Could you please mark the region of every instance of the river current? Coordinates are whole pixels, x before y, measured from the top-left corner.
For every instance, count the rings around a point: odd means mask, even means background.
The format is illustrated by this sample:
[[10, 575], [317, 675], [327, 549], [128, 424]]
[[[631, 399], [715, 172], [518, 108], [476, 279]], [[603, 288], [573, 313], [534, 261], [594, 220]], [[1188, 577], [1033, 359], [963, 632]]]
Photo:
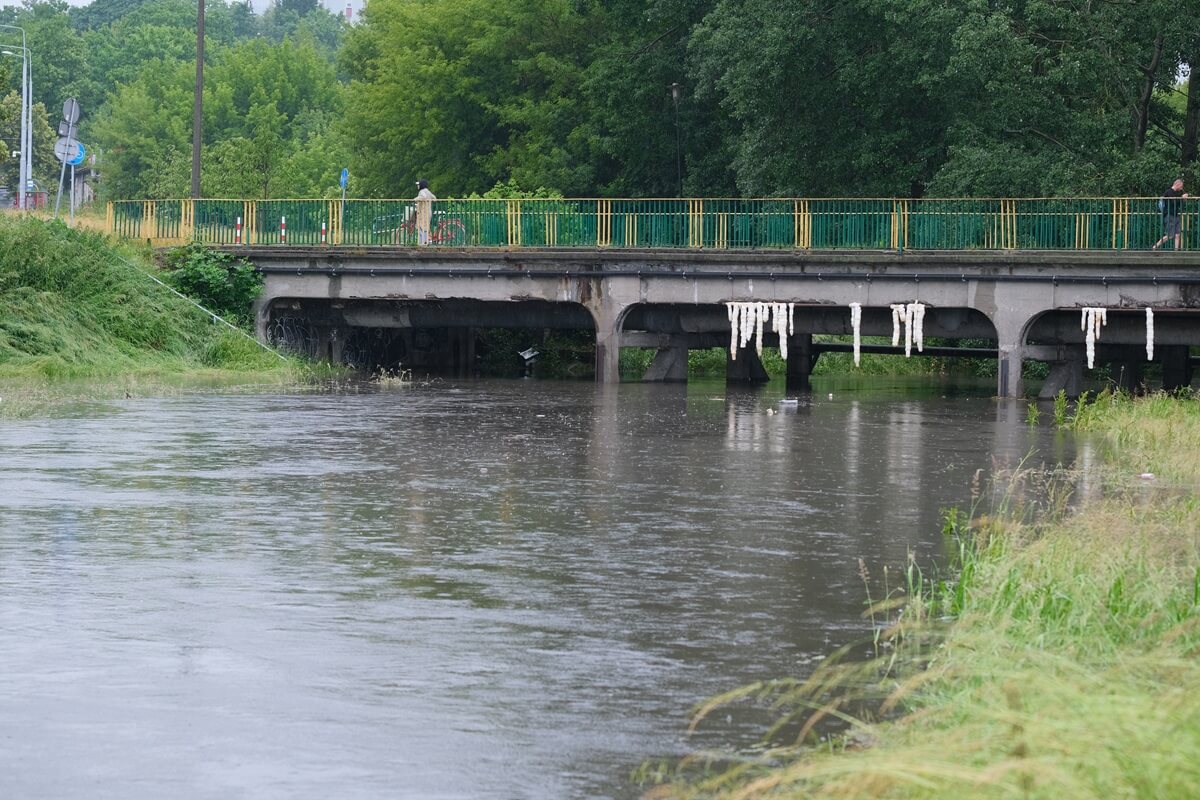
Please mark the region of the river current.
[[979, 397], [819, 382], [813, 394], [790, 402], [780, 386], [742, 393], [713, 382], [682, 386], [480, 381], [286, 394], [203, 394], [95, 405], [66, 418], [0, 421], [0, 796], [18, 798], [517, 798], [638, 797], [629, 775], [643, 761], [751, 743], [769, 718], [750, 711], [720, 713], [688, 735], [688, 711], [710, 696], [758, 679], [805, 675], [832, 649], [870, 637], [860, 559], [878, 598], [885, 566], [898, 575], [910, 552], [929, 569], [944, 559], [939, 509], [969, 503], [973, 477], [1027, 457], [1062, 459], [1046, 431], [1024, 425], [1024, 406]]

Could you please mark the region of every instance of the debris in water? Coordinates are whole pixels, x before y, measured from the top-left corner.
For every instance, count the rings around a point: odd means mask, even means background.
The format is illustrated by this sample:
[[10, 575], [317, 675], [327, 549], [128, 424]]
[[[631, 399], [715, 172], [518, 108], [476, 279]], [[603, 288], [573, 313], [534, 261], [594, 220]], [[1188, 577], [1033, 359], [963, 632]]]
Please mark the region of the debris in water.
[[780, 353], [785, 362], [788, 357], [787, 337], [794, 333], [794, 303], [726, 302], [731, 331], [730, 354], [732, 360], [736, 360], [738, 350], [746, 346], [753, 336], [757, 354], [761, 357], [763, 345], [763, 333], [764, 327], [778, 335]]
[[861, 303], [854, 302], [849, 305], [851, 313], [851, 323], [853, 334], [853, 363], [856, 368], [860, 365], [861, 347]]
[[1106, 308], [1102, 307], [1082, 307], [1081, 329], [1085, 331], [1085, 338], [1087, 361], [1088, 369], [1094, 368], [1095, 356], [1095, 342], [1099, 339], [1101, 326], [1107, 324], [1106, 315]]
[[923, 303], [917, 302], [894, 304], [890, 306], [892, 312], [893, 328], [892, 346], [899, 346], [901, 321], [904, 324], [905, 352], [906, 357], [911, 357], [912, 344], [916, 343], [918, 352], [923, 352], [923, 323], [926, 307]]
[[1152, 308], [1148, 306], [1145, 310], [1146, 312], [1146, 355], [1148, 361], [1152, 361], [1154, 352], [1154, 316]]

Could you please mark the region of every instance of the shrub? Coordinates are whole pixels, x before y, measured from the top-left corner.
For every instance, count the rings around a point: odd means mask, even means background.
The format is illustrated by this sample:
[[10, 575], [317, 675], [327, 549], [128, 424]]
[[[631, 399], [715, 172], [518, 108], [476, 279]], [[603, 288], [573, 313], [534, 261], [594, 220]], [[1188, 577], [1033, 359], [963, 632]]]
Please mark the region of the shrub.
[[180, 292], [192, 298], [208, 309], [226, 318], [244, 321], [249, 319], [253, 302], [261, 290], [263, 283], [262, 276], [252, 264], [231, 254], [211, 249], [199, 243], [193, 243], [168, 252], [165, 259], [167, 282]]

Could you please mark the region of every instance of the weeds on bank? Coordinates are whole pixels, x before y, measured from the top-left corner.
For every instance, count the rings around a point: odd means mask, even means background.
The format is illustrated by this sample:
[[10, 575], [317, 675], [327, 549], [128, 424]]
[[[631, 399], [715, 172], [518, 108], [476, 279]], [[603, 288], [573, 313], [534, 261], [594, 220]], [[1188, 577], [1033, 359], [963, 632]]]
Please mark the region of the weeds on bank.
[[[900, 593], [868, 611], [890, 621], [880, 633], [876, 659], [854, 664], [837, 653], [807, 678], [758, 683], [718, 697], [696, 710], [693, 728], [725, 704], [755, 702], [777, 710], [780, 722], [767, 732], [762, 753], [697, 755], [677, 765], [648, 767], [640, 777], [664, 782], [648, 790], [646, 797], [995, 798], [1191, 797], [1200, 794], [1200, 549], [1200, 503], [1194, 493], [1120, 491], [1071, 511], [1073, 476], [1021, 466], [975, 490], [972, 509], [946, 512], [945, 531], [958, 554], [955, 576], [926, 576], [910, 557]], [[1197, 481], [1200, 464], [1183, 443], [1200, 441], [1200, 405], [1194, 397], [1105, 398], [1076, 409], [1071, 423], [1115, 443], [1109, 461], [1118, 471], [1148, 458], [1182, 480]]]
[[20, 217], [0, 216], [0, 375], [63, 378], [145, 371], [165, 372], [209, 368], [261, 371], [287, 368], [275, 354], [265, 351], [250, 339], [214, 322], [213, 317], [153, 281], [154, 269], [138, 254], [95, 233], [73, 230], [60, 223]]

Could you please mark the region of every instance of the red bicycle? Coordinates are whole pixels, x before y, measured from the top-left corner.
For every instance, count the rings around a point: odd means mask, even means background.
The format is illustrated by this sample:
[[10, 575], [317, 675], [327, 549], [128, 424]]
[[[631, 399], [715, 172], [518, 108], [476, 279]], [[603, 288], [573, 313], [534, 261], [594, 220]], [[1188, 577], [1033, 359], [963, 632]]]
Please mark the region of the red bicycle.
[[[429, 232], [428, 243], [432, 245], [455, 246], [463, 246], [466, 242], [466, 230], [463, 221], [459, 218], [435, 212]], [[415, 214], [409, 214], [395, 229], [393, 240], [394, 244], [401, 245], [413, 245], [418, 243]]]

